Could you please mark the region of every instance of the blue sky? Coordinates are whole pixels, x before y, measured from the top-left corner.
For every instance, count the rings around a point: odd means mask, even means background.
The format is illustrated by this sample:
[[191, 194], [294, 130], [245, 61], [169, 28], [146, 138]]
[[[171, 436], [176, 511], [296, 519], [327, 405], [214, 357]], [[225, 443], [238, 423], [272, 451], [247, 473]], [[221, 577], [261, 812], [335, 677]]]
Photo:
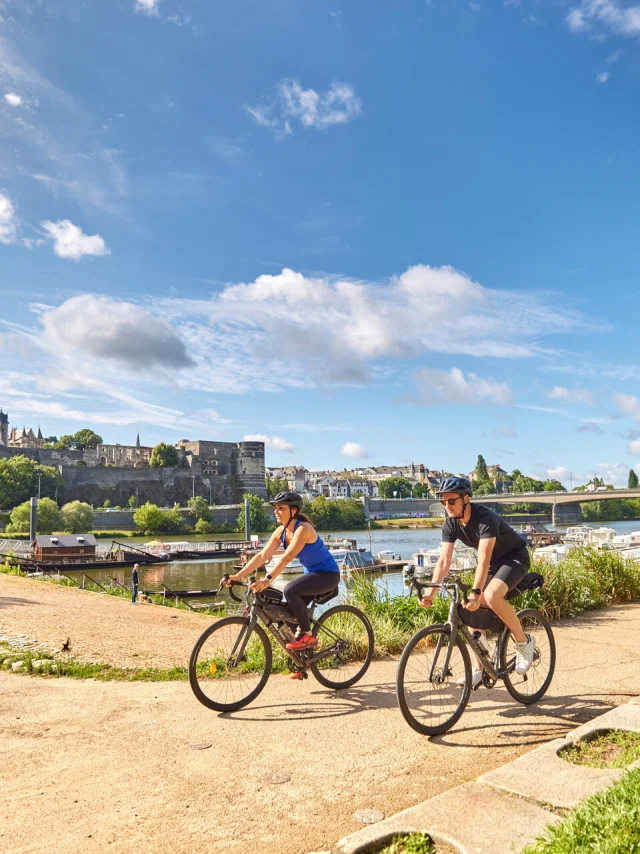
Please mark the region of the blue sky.
[[579, 484], [595, 472], [620, 485], [640, 462], [640, 420], [637, 301], [640, 159], [640, 6], [618, 0], [366, 0], [239, 0], [232, 4], [200, 0], [0, 1], [0, 402], [14, 424], [40, 425], [47, 436], [92, 426], [108, 441], [130, 443], [138, 430], [145, 444], [181, 439], [267, 437], [267, 464], [303, 464], [311, 468], [411, 462], [457, 471], [471, 470], [480, 452], [489, 462]]

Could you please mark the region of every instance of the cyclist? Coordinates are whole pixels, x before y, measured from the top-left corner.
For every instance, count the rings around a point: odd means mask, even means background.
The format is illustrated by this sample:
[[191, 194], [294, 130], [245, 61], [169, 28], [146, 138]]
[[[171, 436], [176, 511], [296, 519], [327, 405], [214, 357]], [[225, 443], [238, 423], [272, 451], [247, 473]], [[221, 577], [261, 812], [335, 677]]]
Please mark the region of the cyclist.
[[[227, 585], [241, 579], [260, 568], [274, 556], [280, 547], [284, 548], [284, 554], [279, 557], [273, 569], [265, 578], [255, 582], [252, 586], [253, 592], [262, 592], [278, 577], [293, 558], [298, 557], [304, 568], [304, 574], [289, 582], [284, 589], [285, 598], [298, 623], [296, 639], [288, 644], [286, 648], [298, 651], [309, 649], [317, 645], [317, 639], [312, 635], [307, 607], [312, 598], [335, 589], [339, 582], [339, 568], [334, 558], [318, 535], [310, 519], [301, 512], [303, 502], [301, 496], [294, 492], [280, 492], [271, 502], [279, 525], [261, 551], [257, 554], [235, 575], [229, 578]], [[301, 678], [303, 674], [296, 672], [291, 678]]]
[[[523, 675], [531, 666], [535, 650], [535, 638], [523, 630], [514, 608], [505, 598], [509, 591], [522, 581], [530, 566], [530, 557], [524, 540], [497, 514], [485, 506], [471, 503], [472, 487], [468, 478], [452, 476], [444, 480], [437, 494], [445, 508], [447, 518], [443, 524], [441, 553], [434, 569], [432, 581], [439, 584], [449, 573], [456, 539], [477, 550], [478, 556], [473, 588], [470, 592], [466, 608], [473, 612], [483, 604], [492, 609], [508, 627], [513, 635], [516, 647], [516, 672]], [[482, 682], [482, 665], [474, 654], [476, 666], [473, 672], [473, 688]], [[436, 591], [431, 588], [420, 602], [425, 607], [430, 607]]]

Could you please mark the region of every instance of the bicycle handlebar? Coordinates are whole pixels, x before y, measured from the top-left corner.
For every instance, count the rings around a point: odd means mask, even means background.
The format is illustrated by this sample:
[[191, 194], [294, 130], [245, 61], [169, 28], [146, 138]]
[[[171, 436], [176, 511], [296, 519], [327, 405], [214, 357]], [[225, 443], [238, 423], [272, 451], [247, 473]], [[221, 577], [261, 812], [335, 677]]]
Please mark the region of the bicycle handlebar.
[[245, 594], [245, 599], [249, 592], [251, 583], [256, 579], [254, 578], [250, 579], [249, 584], [242, 581], [234, 580], [230, 580], [230, 576], [227, 572], [221, 579], [219, 587], [227, 586], [231, 598], [237, 602], [241, 603], [243, 599], [235, 595], [233, 591], [233, 586], [241, 586], [247, 590], [247, 594]]
[[471, 585], [463, 582], [458, 578], [452, 581], [435, 583], [433, 582], [421, 582], [416, 579], [412, 579], [411, 586], [411, 590], [415, 589], [419, 598], [423, 598], [423, 588], [432, 588], [448, 590], [461, 590], [463, 601], [467, 603], [467, 592], [471, 589]]

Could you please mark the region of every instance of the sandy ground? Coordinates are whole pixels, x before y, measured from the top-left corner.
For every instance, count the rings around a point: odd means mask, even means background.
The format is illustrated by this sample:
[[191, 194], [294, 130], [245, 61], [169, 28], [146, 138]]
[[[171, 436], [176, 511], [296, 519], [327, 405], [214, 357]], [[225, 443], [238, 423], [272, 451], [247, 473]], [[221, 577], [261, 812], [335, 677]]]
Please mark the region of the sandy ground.
[[[405, 724], [397, 708], [394, 688], [395, 662], [376, 662], [359, 685], [340, 693], [329, 691], [311, 679], [301, 683], [274, 675], [257, 701], [240, 712], [220, 716], [198, 704], [186, 683], [106, 683], [0, 674], [1, 765], [0, 850], [6, 854], [51, 851], [61, 854], [93, 852], [239, 852], [297, 854], [331, 848], [340, 837], [358, 828], [351, 813], [368, 807], [382, 810], [387, 816], [489, 770], [640, 693], [639, 639], [640, 603], [593, 613], [555, 626], [558, 649], [557, 675], [548, 695], [536, 707], [519, 707], [502, 688], [476, 691], [464, 716], [451, 733], [431, 740], [418, 735]], [[289, 775], [290, 781], [276, 784], [269, 779], [273, 773]], [[205, 742], [212, 747], [199, 751], [190, 745]], [[195, 620], [192, 640], [200, 632]]]

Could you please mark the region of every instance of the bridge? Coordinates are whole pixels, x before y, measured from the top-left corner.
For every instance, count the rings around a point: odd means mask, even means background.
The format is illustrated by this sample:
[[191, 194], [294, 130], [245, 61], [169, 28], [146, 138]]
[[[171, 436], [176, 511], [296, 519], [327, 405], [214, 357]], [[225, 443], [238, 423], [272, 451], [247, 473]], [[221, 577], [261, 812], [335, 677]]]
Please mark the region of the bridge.
[[609, 489], [601, 491], [554, 492], [493, 494], [473, 497], [472, 502], [488, 505], [531, 503], [552, 505], [552, 521], [554, 525], [580, 524], [583, 520], [580, 504], [591, 501], [600, 501], [618, 498], [640, 498], [640, 489]]

